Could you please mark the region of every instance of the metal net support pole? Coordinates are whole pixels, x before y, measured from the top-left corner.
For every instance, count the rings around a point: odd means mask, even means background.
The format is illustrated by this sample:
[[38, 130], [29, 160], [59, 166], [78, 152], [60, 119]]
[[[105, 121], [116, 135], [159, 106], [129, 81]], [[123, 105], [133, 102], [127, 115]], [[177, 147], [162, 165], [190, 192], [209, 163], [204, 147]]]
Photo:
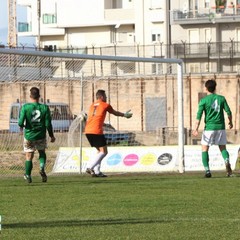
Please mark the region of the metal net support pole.
[[[79, 135], [80, 139], [80, 148], [79, 152], [80, 151], [79, 155], [80, 157], [79, 156], [80, 161], [79, 168], [79, 174], [82, 174], [82, 141], [83, 135], [82, 137], [83, 133], [83, 121], [80, 121], [80, 137]], [[83, 72], [81, 73], [80, 84], [80, 91], [81, 105], [80, 112], [81, 110], [80, 114], [82, 113], [83, 109]]]

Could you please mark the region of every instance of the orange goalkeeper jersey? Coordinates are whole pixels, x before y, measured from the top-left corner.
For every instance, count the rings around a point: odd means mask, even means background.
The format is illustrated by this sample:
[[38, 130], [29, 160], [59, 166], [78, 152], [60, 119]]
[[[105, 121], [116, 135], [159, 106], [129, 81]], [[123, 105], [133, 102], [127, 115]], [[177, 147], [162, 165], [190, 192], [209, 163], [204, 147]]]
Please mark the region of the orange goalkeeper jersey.
[[107, 103], [100, 100], [98, 100], [92, 104], [89, 109], [87, 122], [85, 128], [85, 133], [88, 134], [103, 134], [103, 126], [106, 115], [106, 112], [112, 113], [113, 111], [113, 109], [111, 105]]

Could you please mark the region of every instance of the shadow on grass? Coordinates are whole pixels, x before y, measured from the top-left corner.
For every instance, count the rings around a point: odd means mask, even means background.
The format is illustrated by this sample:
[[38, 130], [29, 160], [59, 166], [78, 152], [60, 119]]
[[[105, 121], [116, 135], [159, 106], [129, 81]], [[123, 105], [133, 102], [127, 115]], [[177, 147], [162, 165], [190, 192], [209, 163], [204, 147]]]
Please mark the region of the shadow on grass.
[[22, 223], [18, 223], [2, 224], [2, 229], [7, 229], [28, 228], [44, 228], [49, 227], [47, 228], [56, 227], [63, 227], [84, 226], [94, 226], [115, 225], [136, 224], [146, 224], [159, 223], [163, 223], [172, 222], [172, 220], [160, 219], [98, 219], [96, 220], [66, 220], [52, 221], [36, 222], [26, 223], [28, 222]]

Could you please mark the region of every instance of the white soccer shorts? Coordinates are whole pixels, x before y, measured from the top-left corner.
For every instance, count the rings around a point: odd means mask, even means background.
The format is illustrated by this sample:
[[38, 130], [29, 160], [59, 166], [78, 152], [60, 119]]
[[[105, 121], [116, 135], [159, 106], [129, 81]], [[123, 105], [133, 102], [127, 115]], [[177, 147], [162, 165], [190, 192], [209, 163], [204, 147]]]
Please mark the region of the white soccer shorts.
[[201, 144], [204, 145], [210, 146], [213, 145], [226, 145], [227, 143], [226, 135], [226, 131], [224, 130], [204, 130], [202, 135]]

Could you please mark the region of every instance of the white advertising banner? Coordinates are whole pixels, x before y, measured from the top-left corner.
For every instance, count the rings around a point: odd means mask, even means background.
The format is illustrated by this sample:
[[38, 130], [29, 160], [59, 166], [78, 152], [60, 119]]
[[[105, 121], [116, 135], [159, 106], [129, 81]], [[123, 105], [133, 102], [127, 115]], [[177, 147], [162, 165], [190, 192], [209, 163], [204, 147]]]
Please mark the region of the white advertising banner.
[[[178, 146], [162, 146], [148, 147], [140, 146], [134, 147], [128, 146], [130, 147], [108, 147], [108, 155], [102, 160], [101, 169], [104, 172], [170, 172], [178, 170]], [[74, 173], [85, 172], [88, 162], [95, 157], [96, 151], [94, 148], [88, 147], [82, 149], [82, 154], [80, 153], [80, 148], [71, 148], [61, 147], [60, 149], [53, 168], [53, 173]], [[201, 158], [201, 146], [197, 145], [185, 146], [184, 149], [185, 171], [204, 171]], [[224, 170], [225, 166], [224, 161], [217, 146], [212, 146], [209, 151], [210, 165], [210, 170]], [[239, 146], [235, 145], [226, 145], [230, 155], [230, 161], [233, 169], [235, 168]], [[82, 155], [82, 160], [81, 162], [79, 157]]]

